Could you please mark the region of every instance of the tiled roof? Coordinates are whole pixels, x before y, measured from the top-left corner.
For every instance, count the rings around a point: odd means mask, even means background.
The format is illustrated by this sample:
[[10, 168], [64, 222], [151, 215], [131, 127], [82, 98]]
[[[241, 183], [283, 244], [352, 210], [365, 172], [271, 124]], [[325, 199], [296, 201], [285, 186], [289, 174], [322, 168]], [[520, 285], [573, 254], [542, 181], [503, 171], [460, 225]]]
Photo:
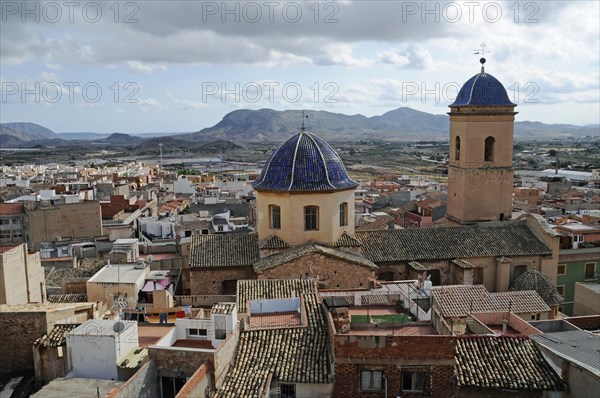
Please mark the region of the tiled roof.
[[328, 247], [322, 246], [313, 242], [308, 243], [300, 246], [298, 246], [280, 253], [261, 258], [254, 265], [255, 271], [259, 272], [273, 268], [309, 254], [316, 253], [336, 258], [340, 260], [355, 263], [370, 268], [374, 270], [378, 268], [373, 262], [359, 255], [351, 253], [339, 251]]
[[499, 308], [509, 311], [516, 314], [546, 312], [550, 311], [550, 308], [544, 301], [536, 291], [530, 290], [526, 291], [519, 291], [509, 292], [491, 293], [492, 300], [494, 300]]
[[362, 225], [356, 228], [355, 231], [372, 231], [389, 230], [389, 224], [393, 222], [394, 218], [388, 215], [384, 216], [377, 216], [375, 220], [370, 222], [366, 222]]
[[71, 294], [52, 294], [47, 297], [48, 301], [52, 303], [68, 303], [83, 302], [87, 302], [87, 293], [73, 293]]
[[471, 312], [486, 312], [509, 311], [516, 314], [548, 312], [550, 309], [543, 301], [535, 291], [491, 293], [482, 285], [453, 285], [449, 286], [437, 286], [432, 288], [433, 301], [443, 317], [464, 317]]
[[438, 307], [443, 317], [464, 317], [470, 312], [490, 312], [497, 311], [497, 307], [490, 297], [488, 290], [482, 285], [457, 285], [455, 286], [447, 286], [433, 287], [431, 292], [434, 305]]
[[333, 247], [358, 247], [362, 246], [361, 241], [360, 243], [357, 239], [350, 235], [345, 232], [334, 242]]
[[257, 190], [298, 192], [309, 191], [327, 191], [356, 188], [358, 184], [350, 179], [340, 158], [330, 145], [317, 136], [302, 131], [289, 139], [278, 148], [274, 152], [266, 163], [259, 178], [251, 185]]
[[290, 245], [286, 242], [277, 236], [276, 235], [272, 235], [262, 240], [258, 243], [260, 249], [285, 249], [290, 247]]
[[532, 341], [527, 338], [502, 336], [498, 337], [473, 337], [457, 338], [456, 346], [454, 372], [458, 387], [477, 387], [526, 391], [542, 390], [547, 391], [563, 391], [563, 385], [561, 380], [534, 345]]
[[460, 259], [455, 259], [451, 261], [454, 264], [463, 269], [472, 269], [476, 267], [471, 263], [467, 261]]
[[256, 234], [221, 234], [219, 235], [196, 235], [192, 237], [190, 253], [190, 268], [201, 267], [223, 267], [250, 266], [260, 259], [257, 238]]
[[264, 397], [268, 377], [272, 373], [273, 378], [282, 383], [294, 383], [325, 384], [332, 383], [332, 376], [330, 370], [331, 365], [327, 346], [328, 336], [326, 317], [321, 308], [316, 294], [304, 294], [304, 299], [308, 322], [307, 327], [300, 327], [273, 329], [251, 330], [241, 331], [238, 346], [234, 362], [223, 382], [221, 389], [216, 393], [215, 398], [260, 398]]
[[311, 279], [260, 279], [258, 280], [238, 280], [237, 285], [237, 302], [238, 312], [245, 312], [247, 302], [252, 300], [267, 299], [275, 299], [286, 298], [294, 296], [298, 297], [302, 294], [311, 294], [317, 292], [317, 288], [316, 281]]
[[133, 369], [136, 368], [144, 362], [148, 356], [148, 350], [145, 348], [141, 348], [137, 347], [139, 348], [134, 348], [129, 352], [125, 355], [119, 359], [117, 363], [119, 367], [124, 368], [129, 368]]
[[581, 330], [572, 330], [574, 331], [557, 332], [531, 336], [532, 340], [536, 343], [554, 352], [572, 362], [585, 368], [600, 378], [600, 336]]
[[85, 258], [82, 262], [81, 266], [77, 268], [57, 268], [45, 267], [46, 283], [47, 287], [57, 286], [61, 286], [62, 282], [65, 280], [73, 278], [88, 278], [93, 276], [108, 263], [106, 258]]
[[516, 106], [510, 100], [506, 91], [502, 84], [492, 75], [485, 73], [479, 73], [468, 80], [461, 88], [455, 100], [449, 107], [462, 106], [487, 106], [491, 105], [500, 106]]
[[363, 244], [362, 252], [365, 257], [374, 262], [450, 259], [461, 258], [536, 255], [551, 255], [552, 251], [522, 222], [518, 221], [495, 223], [490, 225], [480, 224], [472, 226], [454, 227], [444, 227], [428, 229], [414, 228], [407, 229], [372, 231], [357, 231], [354, 236]]
[[548, 306], [557, 306], [561, 304], [564, 299], [558, 292], [554, 284], [544, 275], [537, 270], [531, 270], [525, 272], [515, 279], [511, 288], [510, 291], [535, 290]]
[[228, 315], [234, 313], [236, 307], [235, 303], [217, 303], [212, 306], [211, 310], [211, 314], [217, 314]]
[[408, 262], [409, 267], [416, 271], [427, 271], [427, 268], [420, 263], [416, 261], [412, 261]]
[[68, 333], [78, 327], [81, 324], [56, 324], [50, 333], [39, 338], [34, 342], [34, 346], [51, 347], [57, 347], [66, 344], [66, 337]]

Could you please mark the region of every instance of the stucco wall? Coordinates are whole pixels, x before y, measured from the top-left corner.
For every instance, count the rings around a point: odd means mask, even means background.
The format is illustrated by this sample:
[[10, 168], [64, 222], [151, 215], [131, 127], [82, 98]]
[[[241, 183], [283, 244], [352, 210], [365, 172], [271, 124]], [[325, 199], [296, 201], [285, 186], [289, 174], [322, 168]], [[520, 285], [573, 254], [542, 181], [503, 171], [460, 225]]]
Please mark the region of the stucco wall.
[[[354, 225], [353, 218], [355, 206], [354, 197], [354, 189], [342, 191], [319, 193], [299, 193], [295, 194], [266, 192], [257, 192], [256, 198], [257, 218], [257, 231], [260, 240], [272, 235], [276, 235], [293, 246], [311, 241], [331, 244], [337, 240], [345, 231], [350, 234], [354, 234]], [[319, 207], [319, 231], [304, 231], [304, 207], [314, 205]], [[270, 205], [281, 206], [281, 229], [270, 229], [269, 210]], [[339, 227], [339, 205], [344, 202], [348, 203], [348, 226]]]

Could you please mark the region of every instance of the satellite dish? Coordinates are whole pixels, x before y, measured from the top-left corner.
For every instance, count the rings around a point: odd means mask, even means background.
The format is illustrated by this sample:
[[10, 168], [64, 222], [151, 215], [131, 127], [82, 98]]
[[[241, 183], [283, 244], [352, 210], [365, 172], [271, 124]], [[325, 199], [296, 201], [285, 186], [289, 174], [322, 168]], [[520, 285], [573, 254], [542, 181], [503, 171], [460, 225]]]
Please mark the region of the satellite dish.
[[147, 256], [146, 259], [148, 263], [151, 263], [153, 261], [153, 257], [151, 254]]
[[121, 333], [125, 329], [125, 325], [123, 322], [119, 321], [114, 324], [113, 329], [115, 333]]

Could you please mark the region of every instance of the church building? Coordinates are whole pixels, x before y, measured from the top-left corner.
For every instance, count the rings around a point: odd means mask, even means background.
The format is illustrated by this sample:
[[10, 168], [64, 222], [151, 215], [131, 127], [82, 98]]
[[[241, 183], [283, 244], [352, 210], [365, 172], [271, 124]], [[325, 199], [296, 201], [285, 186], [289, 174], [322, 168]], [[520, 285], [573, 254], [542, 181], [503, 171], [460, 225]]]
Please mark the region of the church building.
[[482, 68], [481, 72], [467, 81], [450, 107], [450, 149], [448, 214], [446, 226], [424, 229], [406, 229], [371, 231], [354, 231], [354, 192], [358, 184], [350, 179], [338, 154], [325, 141], [302, 128], [273, 152], [253, 186], [256, 192], [256, 233], [241, 235], [195, 235], [191, 243], [189, 277], [190, 294], [235, 294], [236, 280], [255, 279], [309, 278], [316, 280], [321, 289], [366, 289], [378, 280], [430, 279], [434, 285], [463, 284], [483, 284], [491, 292], [507, 292], [515, 280], [527, 271], [536, 270], [547, 276], [550, 283], [555, 283], [558, 258], [559, 235], [550, 229], [542, 217], [527, 214], [512, 221], [512, 154], [515, 107], [501, 83]]

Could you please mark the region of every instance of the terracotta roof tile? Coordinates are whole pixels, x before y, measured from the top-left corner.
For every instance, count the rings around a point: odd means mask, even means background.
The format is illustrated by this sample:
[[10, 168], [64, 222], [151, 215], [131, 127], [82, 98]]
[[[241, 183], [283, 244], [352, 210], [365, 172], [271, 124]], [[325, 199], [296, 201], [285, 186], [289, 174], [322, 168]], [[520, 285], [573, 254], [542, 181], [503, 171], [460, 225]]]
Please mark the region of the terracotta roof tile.
[[255, 234], [222, 234], [220, 235], [196, 235], [192, 236], [190, 255], [190, 268], [203, 267], [225, 267], [250, 266], [260, 259], [257, 237]]
[[422, 229], [416, 228], [407, 229], [372, 231], [357, 231], [354, 236], [363, 244], [362, 249], [363, 255], [373, 262], [425, 260], [501, 256], [536, 255], [551, 255], [552, 251], [528, 228], [524, 222], [513, 221], [486, 225], [479, 225], [459, 227], [446, 227]]
[[254, 265], [255, 271], [260, 272], [267, 270], [286, 263], [295, 259], [305, 256], [309, 254], [316, 253], [361, 265], [376, 270], [378, 267], [372, 262], [359, 255], [351, 253], [339, 251], [334, 249], [311, 242], [303, 245], [298, 246], [280, 253], [264, 257], [257, 261]]
[[313, 294], [317, 292], [317, 285], [315, 280], [309, 279], [261, 279], [257, 280], [239, 280], [237, 283], [237, 304], [238, 312], [245, 312], [247, 307], [247, 302], [252, 300], [265, 299], [276, 299], [292, 297], [294, 295], [298, 297], [302, 294]]
[[450, 286], [437, 286], [432, 288], [432, 299], [433, 305], [439, 309], [442, 316], [446, 318], [451, 317], [464, 317], [471, 312], [488, 312], [509, 311], [516, 314], [548, 312], [550, 309], [535, 291], [491, 293], [482, 285], [452, 285]]
[[49, 347], [57, 347], [66, 344], [66, 338], [67, 334], [76, 328], [81, 324], [56, 324], [50, 333], [43, 336], [34, 341], [34, 346]]
[[277, 236], [276, 235], [272, 235], [262, 240], [258, 243], [260, 249], [285, 249], [290, 247], [290, 245], [286, 242]]
[[550, 281], [548, 277], [536, 270], [531, 270], [524, 273], [515, 279], [510, 290], [512, 291], [535, 290], [548, 306], [557, 306], [561, 304], [564, 299], [558, 292], [554, 284]]
[[317, 294], [303, 294], [308, 321], [307, 327], [300, 327], [273, 329], [249, 330], [241, 332], [234, 362], [215, 398], [260, 398], [264, 397], [267, 380], [271, 373], [278, 382], [289, 383], [328, 384], [332, 382], [331, 366], [327, 343], [329, 337], [327, 327], [326, 316], [321, 307]]
[[361, 242], [359, 241], [354, 237], [345, 232], [334, 242], [333, 247], [358, 247], [362, 246]]
[[236, 304], [234, 303], [217, 303], [212, 306], [211, 310], [211, 314], [219, 314], [228, 315], [233, 313], [236, 309]]
[[550, 307], [546, 304], [540, 295], [536, 291], [531, 290], [527, 291], [517, 291], [511, 292], [491, 293], [492, 300], [496, 302], [498, 307], [516, 314], [546, 312], [550, 311]]
[[563, 391], [563, 384], [559, 377], [545, 360], [540, 352], [528, 338], [503, 336], [499, 337], [474, 337], [458, 338], [456, 344], [454, 372], [458, 387], [478, 387], [498, 389], [506, 389], [526, 391]]

